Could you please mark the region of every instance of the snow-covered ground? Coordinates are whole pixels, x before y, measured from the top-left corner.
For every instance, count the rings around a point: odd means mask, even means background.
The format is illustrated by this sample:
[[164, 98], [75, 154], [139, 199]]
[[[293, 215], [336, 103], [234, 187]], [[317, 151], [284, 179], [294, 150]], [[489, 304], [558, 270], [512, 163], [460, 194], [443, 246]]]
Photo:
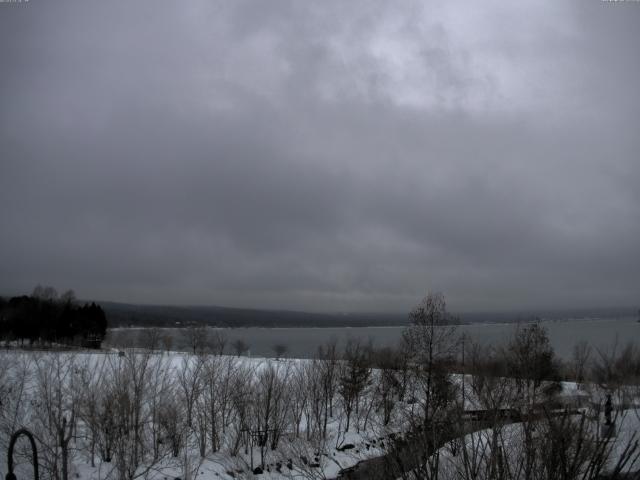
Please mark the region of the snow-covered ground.
[[[193, 476], [203, 480], [214, 479], [253, 478], [253, 470], [261, 464], [261, 449], [264, 456], [264, 470], [259, 478], [271, 479], [294, 478], [335, 478], [341, 469], [349, 467], [364, 459], [377, 456], [383, 453], [380, 443], [385, 439], [376, 419], [370, 419], [367, 431], [361, 430], [362, 418], [354, 418], [350, 430], [345, 432], [338, 400], [335, 400], [335, 414], [327, 421], [327, 437], [322, 440], [306, 438], [306, 430], [302, 425], [298, 436], [293, 433], [290, 425], [285, 426], [276, 449], [262, 448], [242, 439], [237, 452], [230, 452], [231, 438], [221, 438], [221, 449], [216, 452], [208, 451], [204, 457], [200, 456], [196, 442], [192, 435], [186, 433], [185, 444], [177, 456], [167, 455], [141, 477], [153, 479], [184, 478], [186, 469]], [[43, 435], [38, 435], [47, 419], [43, 422], [32, 407], [40, 407], [43, 370], [59, 367], [63, 378], [62, 383], [68, 385], [72, 381], [65, 370], [72, 361], [72, 374], [82, 377], [82, 372], [91, 372], [90, 375], [103, 375], [105, 369], [117, 369], [131, 357], [149, 358], [154, 370], [161, 369], [166, 377], [178, 379], [188, 366], [194, 367], [201, 357], [179, 352], [151, 354], [142, 351], [121, 356], [118, 351], [77, 353], [23, 352], [14, 350], [0, 353], [0, 364], [3, 368], [0, 377], [0, 388], [14, 398], [3, 405], [0, 445], [6, 451], [10, 432], [24, 425], [36, 433], [42, 446]], [[115, 462], [100, 461], [100, 454], [95, 453], [92, 467], [85, 423], [76, 410], [77, 428], [72, 441], [71, 477], [95, 480], [117, 478]], [[303, 370], [310, 360], [290, 359], [282, 360], [228, 356], [217, 356], [220, 361], [251, 373], [254, 377], [271, 367], [283, 375], [290, 375]], [[60, 417], [71, 416], [71, 402], [82, 403], [82, 391], [65, 391], [63, 387]], [[5, 455], [0, 459], [0, 474], [4, 475], [7, 469]], [[17, 466], [17, 471], [29, 471], [27, 459]], [[183, 404], [181, 396], [176, 394], [171, 400]], [[259, 426], [254, 420], [247, 422], [254, 427]], [[89, 378], [87, 387], [94, 386]], [[229, 437], [238, 432], [230, 430]], [[78, 382], [72, 388], [78, 388]]]
[[[169, 353], [128, 352], [123, 355], [117, 351], [72, 353], [24, 352], [13, 350], [0, 352], [0, 447], [6, 452], [10, 433], [23, 426], [33, 431], [38, 439], [44, 469], [60, 469], [60, 439], [68, 435], [69, 477], [95, 480], [120, 479], [124, 467], [118, 463], [118, 456], [132, 455], [127, 451], [118, 452], [119, 445], [133, 445], [128, 431], [115, 439], [109, 447], [110, 458], [105, 459], [105, 434], [121, 425], [112, 418], [121, 418], [120, 423], [131, 421], [136, 382], [143, 388], [139, 395], [143, 451], [130, 478], [201, 480], [249, 478], [281, 479], [290, 478], [335, 478], [341, 470], [355, 465], [362, 460], [386, 454], [390, 434], [405, 431], [409, 415], [417, 406], [408, 394], [401, 402], [395, 395], [391, 400], [391, 412], [384, 422], [380, 399], [383, 375], [379, 370], [370, 372], [346, 429], [346, 405], [339, 388], [334, 385], [331, 414], [327, 416], [326, 437], [317, 435], [319, 424], [314, 422], [313, 398], [322, 387], [319, 382], [322, 367], [309, 360], [196, 355], [175, 352]], [[585, 413], [604, 402], [604, 393], [596, 387], [563, 381], [557, 398], [572, 408], [584, 408]], [[625, 405], [616, 397], [614, 407], [619, 407], [618, 429], [613, 449], [615, 458], [621, 454], [626, 442], [640, 430], [639, 412], [626, 394]], [[472, 376], [451, 375], [451, 380], [467, 411], [484, 408]], [[265, 426], [277, 428], [279, 436], [274, 449], [257, 445], [240, 427], [258, 430]], [[440, 450], [442, 473], [459, 471], [461, 458], [447, 446]], [[511, 424], [501, 430], [503, 446], [518, 450], [520, 424]], [[489, 429], [466, 435], [464, 445], [489, 445], [494, 432]], [[18, 457], [19, 478], [28, 478], [28, 457]], [[218, 428], [217, 448], [211, 447], [211, 428]], [[0, 455], [0, 475], [7, 471], [5, 455]], [[184, 418], [191, 402], [193, 409], [191, 426]], [[265, 469], [259, 474], [253, 471], [262, 463]], [[590, 428], [598, 428], [598, 420], [594, 417]], [[270, 404], [265, 400], [270, 394], [275, 398]]]

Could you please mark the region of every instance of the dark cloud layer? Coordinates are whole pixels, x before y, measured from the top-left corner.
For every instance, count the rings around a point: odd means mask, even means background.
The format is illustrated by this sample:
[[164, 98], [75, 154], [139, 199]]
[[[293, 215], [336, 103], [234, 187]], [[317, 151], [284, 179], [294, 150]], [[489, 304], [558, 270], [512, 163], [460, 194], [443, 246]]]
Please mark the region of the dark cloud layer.
[[32, 0], [23, 4], [0, 3], [0, 291], [15, 294], [41, 283], [74, 288], [80, 297], [139, 302], [218, 304], [320, 310], [404, 311], [427, 289], [443, 290], [456, 310], [634, 305], [640, 302], [640, 162], [638, 158], [640, 4], [633, 2], [450, 2], [134, 1], [93, 2]]

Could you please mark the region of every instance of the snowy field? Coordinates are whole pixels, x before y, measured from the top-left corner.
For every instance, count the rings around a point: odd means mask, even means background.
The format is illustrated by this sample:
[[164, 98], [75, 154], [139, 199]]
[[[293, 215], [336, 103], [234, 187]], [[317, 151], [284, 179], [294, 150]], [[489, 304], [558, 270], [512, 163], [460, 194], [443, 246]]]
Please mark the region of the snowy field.
[[[192, 477], [204, 479], [253, 478], [253, 470], [263, 463], [265, 469], [259, 478], [333, 478], [343, 469], [382, 452], [378, 446], [384, 434], [373, 418], [369, 419], [366, 431], [360, 429], [364, 419], [358, 414], [348, 431], [344, 431], [343, 419], [336, 415], [327, 419], [327, 437], [319, 441], [309, 436], [312, 420], [300, 420], [299, 433], [293, 433], [290, 415], [311, 416], [310, 406], [299, 412], [290, 404], [300, 400], [302, 375], [313, 362], [306, 360], [280, 360], [227, 356], [195, 356], [182, 353], [160, 354], [130, 353], [120, 357], [117, 352], [101, 353], [25, 353], [13, 351], [0, 353], [2, 371], [0, 379], [3, 396], [1, 446], [6, 452], [9, 433], [25, 425], [39, 438], [40, 462], [51, 462], [44, 468], [59, 467], [54, 457], [61, 456], [52, 445], [60, 439], [57, 434], [64, 421], [74, 420], [77, 424], [70, 432], [69, 478], [104, 479], [121, 477], [114, 456], [123, 437], [115, 437], [109, 447], [105, 433], [109, 426], [118, 427], [104, 416], [119, 416], [111, 408], [125, 410], [125, 423], [140, 414], [145, 444], [154, 441], [160, 448], [156, 455], [151, 455], [152, 467], [140, 460], [139, 470], [130, 477], [165, 479]], [[247, 438], [241, 427], [259, 430], [261, 417], [283, 423], [277, 448], [261, 447], [258, 439]], [[141, 386], [139, 411], [132, 405], [121, 405], [118, 398], [107, 407], [105, 399], [113, 389], [131, 389], [131, 395], [125, 395], [127, 403], [134, 402], [137, 386]], [[241, 411], [243, 401], [251, 400], [264, 394], [274, 394], [272, 404], [248, 404], [246, 412], [223, 412], [234, 407]], [[180, 413], [192, 408], [193, 426], [181, 425]], [[23, 458], [16, 469], [29, 477], [28, 459]], [[200, 455], [199, 442], [209, 440], [204, 457]], [[214, 390], [204, 393], [204, 383], [215, 384]], [[212, 451], [211, 439], [219, 435], [216, 451]], [[226, 422], [214, 433], [213, 421]], [[3, 454], [0, 469], [6, 474], [6, 460]], [[252, 417], [236, 425], [242, 413]], [[105, 461], [105, 453], [110, 447], [112, 459]], [[255, 398], [237, 399], [239, 392]], [[208, 426], [209, 432], [196, 431], [203, 425]], [[218, 419], [205, 418], [213, 410]], [[292, 383], [288, 387], [282, 382], [285, 378]], [[90, 438], [93, 428], [96, 439]], [[273, 426], [268, 419], [264, 425]]]
[[[0, 383], [1, 405], [0, 446], [5, 453], [11, 432], [25, 426], [37, 436], [42, 478], [123, 479], [172, 479], [299, 478], [337, 478], [339, 472], [364, 460], [389, 453], [390, 436], [407, 431], [424, 407], [420, 398], [415, 398], [420, 386], [407, 373], [406, 385], [401, 386], [403, 372], [383, 370], [336, 360], [281, 360], [218, 355], [137, 352], [61, 353], [6, 351], [0, 353]], [[554, 397], [559, 404], [582, 412], [588, 429], [597, 438], [598, 420], [607, 395], [599, 387], [563, 382]], [[618, 434], [609, 442], [613, 463], [640, 428], [636, 397], [621, 389], [613, 402]], [[447, 380], [458, 406], [463, 400], [466, 411], [487, 407], [479, 384], [472, 376], [450, 375]], [[487, 469], [498, 434], [492, 429], [484, 429], [463, 438], [464, 452], [484, 452], [475, 460]], [[468, 466], [468, 455], [460, 455], [460, 445], [450, 444], [437, 451], [442, 478], [466, 478], [458, 475]], [[503, 424], [498, 431], [501, 448], [521, 452], [524, 423]], [[19, 478], [29, 478], [29, 459], [22, 444], [16, 459]], [[6, 458], [1, 455], [0, 474], [7, 474]], [[495, 384], [490, 386], [494, 393], [501, 385]]]

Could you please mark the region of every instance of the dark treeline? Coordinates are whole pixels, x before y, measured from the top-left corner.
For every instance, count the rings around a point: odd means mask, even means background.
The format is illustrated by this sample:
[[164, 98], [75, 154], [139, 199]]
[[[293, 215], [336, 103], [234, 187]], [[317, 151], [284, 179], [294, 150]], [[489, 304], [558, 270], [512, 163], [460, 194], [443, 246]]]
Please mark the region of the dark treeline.
[[7, 299], [0, 297], [0, 339], [7, 341], [18, 341], [22, 343], [28, 341], [30, 345], [43, 345], [60, 344], [95, 348], [99, 348], [106, 334], [107, 322], [105, 314], [101, 307], [94, 303], [81, 305], [76, 301], [74, 293], [70, 290], [59, 296], [54, 288], [37, 286], [31, 295], [18, 296]]

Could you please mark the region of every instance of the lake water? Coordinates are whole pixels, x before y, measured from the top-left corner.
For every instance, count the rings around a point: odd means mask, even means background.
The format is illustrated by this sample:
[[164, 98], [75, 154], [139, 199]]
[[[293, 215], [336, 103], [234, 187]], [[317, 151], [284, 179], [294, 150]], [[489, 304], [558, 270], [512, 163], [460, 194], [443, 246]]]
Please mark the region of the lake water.
[[[297, 358], [311, 358], [316, 352], [318, 347], [334, 339], [342, 346], [350, 338], [367, 342], [371, 340], [376, 347], [397, 345], [405, 327], [370, 327], [348, 328], [224, 328], [215, 330], [223, 332], [227, 340], [227, 351], [232, 352], [230, 345], [238, 338], [249, 344], [251, 356], [269, 357], [274, 355], [272, 346], [280, 344], [287, 346], [287, 356]], [[595, 348], [604, 349], [611, 348], [615, 344], [623, 346], [630, 342], [640, 342], [640, 325], [634, 317], [614, 319], [599, 319], [540, 322], [548, 331], [551, 344], [559, 357], [566, 359], [570, 358], [574, 347], [578, 342], [585, 341], [589, 343]], [[472, 324], [457, 326], [457, 331], [473, 341], [485, 344], [500, 345], [513, 336], [518, 324]], [[139, 329], [115, 329], [108, 334], [107, 343], [116, 346], [124, 343], [129, 346], [144, 346], [144, 336]], [[172, 350], [188, 350], [182, 329], [161, 329], [161, 335], [168, 335], [172, 337]]]

